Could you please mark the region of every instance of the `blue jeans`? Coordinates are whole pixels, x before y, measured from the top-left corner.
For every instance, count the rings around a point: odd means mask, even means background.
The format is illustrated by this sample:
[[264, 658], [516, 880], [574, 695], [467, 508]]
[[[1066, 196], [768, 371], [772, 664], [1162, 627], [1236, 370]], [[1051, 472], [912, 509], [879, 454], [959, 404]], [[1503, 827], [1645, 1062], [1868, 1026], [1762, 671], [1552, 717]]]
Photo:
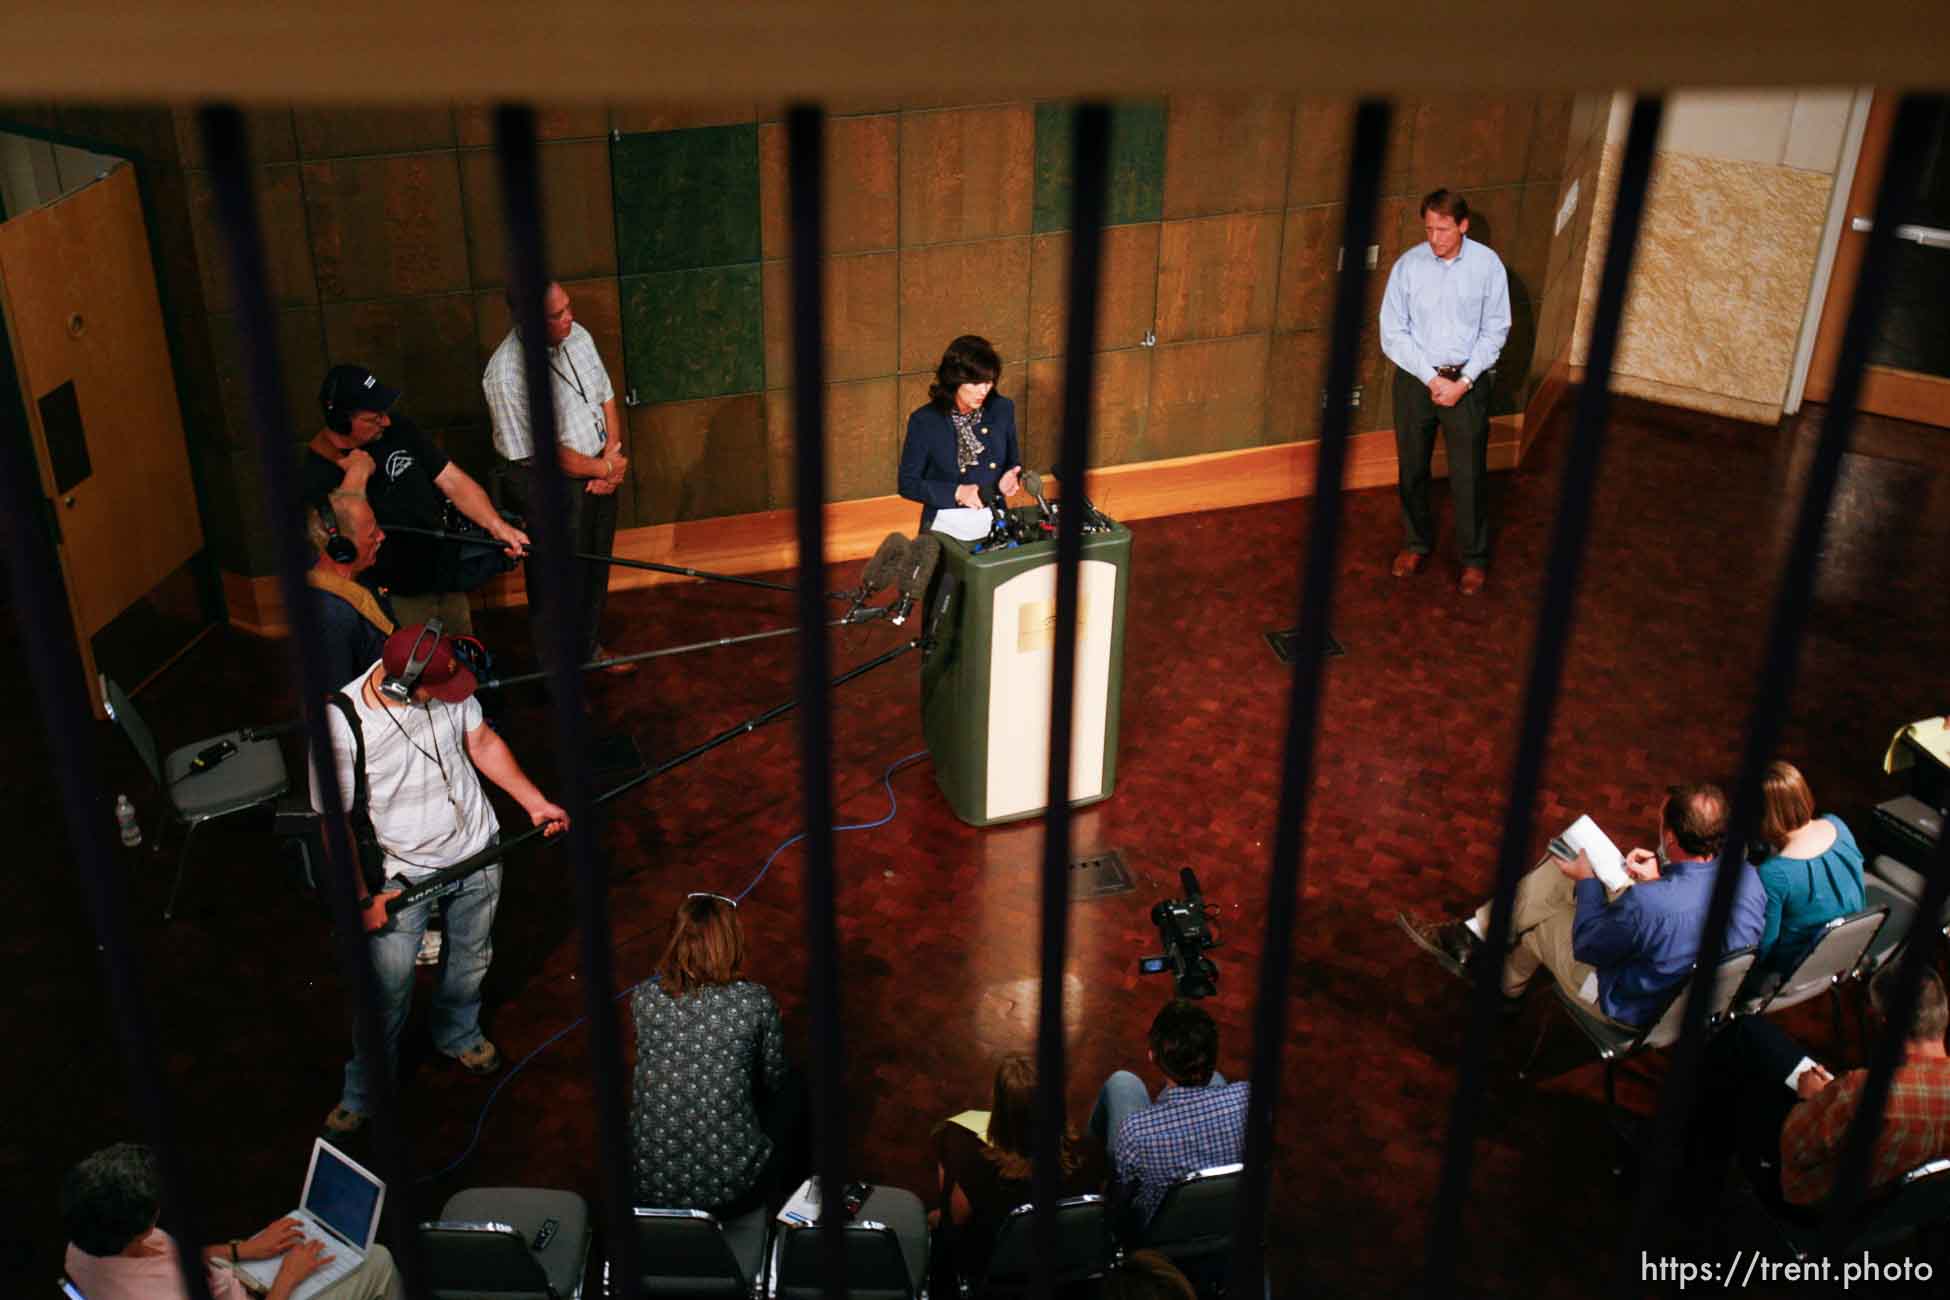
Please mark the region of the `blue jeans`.
[[[431, 1009], [430, 1029], [435, 1048], [454, 1057], [486, 1042], [479, 1025], [481, 990], [492, 956], [492, 926], [501, 888], [502, 864], [496, 863], [465, 879], [457, 891], [445, 897], [445, 941]], [[418, 951], [432, 912], [434, 899], [400, 911], [387, 931], [368, 935], [368, 949], [373, 963], [388, 1069], [396, 1069], [398, 1040], [411, 1005]], [[372, 1066], [355, 1047], [355, 1055], [346, 1065], [341, 1105], [352, 1113], [369, 1114], [372, 1109]]]
[[[1124, 1121], [1131, 1115], [1152, 1105], [1153, 1099], [1142, 1079], [1132, 1072], [1120, 1070], [1113, 1073], [1105, 1082], [1094, 1105], [1089, 1122], [1089, 1131], [1109, 1147]], [[1215, 1069], [1209, 1086], [1219, 1087], [1227, 1084], [1224, 1076]]]

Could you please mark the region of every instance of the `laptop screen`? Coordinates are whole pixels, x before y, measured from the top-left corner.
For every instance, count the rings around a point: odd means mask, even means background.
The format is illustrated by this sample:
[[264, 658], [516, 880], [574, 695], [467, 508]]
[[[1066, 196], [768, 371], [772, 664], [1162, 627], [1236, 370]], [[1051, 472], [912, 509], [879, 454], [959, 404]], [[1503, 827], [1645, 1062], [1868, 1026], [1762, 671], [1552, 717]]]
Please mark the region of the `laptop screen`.
[[319, 1139], [302, 1208], [340, 1237], [362, 1250], [370, 1245], [385, 1185], [328, 1144]]

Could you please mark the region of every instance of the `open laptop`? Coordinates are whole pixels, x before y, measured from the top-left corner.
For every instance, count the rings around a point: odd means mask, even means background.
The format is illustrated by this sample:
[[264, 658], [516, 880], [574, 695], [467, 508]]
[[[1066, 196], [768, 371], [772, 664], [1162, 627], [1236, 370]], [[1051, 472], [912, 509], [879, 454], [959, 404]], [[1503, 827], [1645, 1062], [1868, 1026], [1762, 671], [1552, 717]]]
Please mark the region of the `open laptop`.
[[[321, 1238], [331, 1261], [309, 1276], [292, 1294], [292, 1300], [308, 1300], [360, 1266], [375, 1237], [385, 1194], [385, 1183], [322, 1138], [315, 1139], [299, 1207], [293, 1213], [306, 1239]], [[236, 1270], [266, 1290], [274, 1281], [282, 1261], [281, 1257], [240, 1263]]]

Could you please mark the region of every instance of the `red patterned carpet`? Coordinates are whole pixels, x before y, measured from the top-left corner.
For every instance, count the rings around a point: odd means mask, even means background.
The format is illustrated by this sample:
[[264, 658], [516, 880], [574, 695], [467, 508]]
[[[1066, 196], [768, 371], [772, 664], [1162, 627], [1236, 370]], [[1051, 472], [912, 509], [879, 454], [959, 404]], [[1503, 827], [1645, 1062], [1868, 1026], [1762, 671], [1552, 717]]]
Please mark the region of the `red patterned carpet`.
[[[1387, 576], [1399, 532], [1392, 489], [1352, 495], [1332, 631], [1349, 649], [1329, 669], [1278, 1134], [1274, 1262], [1277, 1294], [1356, 1297], [1415, 1287], [1460, 1045], [1463, 990], [1393, 927], [1396, 909], [1457, 915], [1487, 889], [1556, 489], [1556, 429], [1520, 472], [1495, 478], [1496, 563], [1483, 598], [1457, 596], [1450, 540], [1418, 579]], [[1308, 502], [1136, 523], [1118, 792], [1078, 818], [1076, 849], [1121, 848], [1139, 881], [1136, 893], [1077, 905], [1067, 986], [1071, 1115], [1079, 1123], [1106, 1072], [1143, 1063], [1143, 1030], [1169, 988], [1134, 965], [1156, 946], [1147, 912], [1191, 865], [1225, 918], [1219, 997], [1223, 1069], [1245, 1074], [1289, 680], [1262, 635], [1292, 622]], [[1773, 585], [1812, 435], [1806, 419], [1772, 431], [1623, 402], [1612, 438], [1538, 819], [1538, 840], [1584, 810], [1629, 843], [1647, 839], [1665, 782], [1726, 773], [1736, 760]], [[900, 810], [890, 825], [838, 837], [851, 1159], [866, 1178], [925, 1190], [933, 1176], [925, 1138], [935, 1119], [983, 1101], [995, 1057], [1032, 1046], [1036, 997], [1038, 827], [971, 830], [950, 816], [923, 761], [892, 778]], [[160, 923], [169, 859], [124, 855], [146, 982], [206, 1221], [217, 1236], [249, 1231], [293, 1203], [308, 1138], [335, 1099], [346, 1040], [328, 935], [255, 828], [206, 831], [177, 923]], [[1784, 747], [1829, 808], [1866, 833], [1868, 808], [1894, 791], [1878, 760], [1896, 723], [1944, 709], [1950, 504], [1944, 432], [1869, 420], [1845, 469]], [[59, 1269], [55, 1187], [67, 1163], [134, 1131], [99, 974], [34, 725], [21, 711], [3, 762], [17, 849], [4, 887], [12, 990], [0, 1015], [11, 1056], [0, 1164], [13, 1210], [4, 1228], [4, 1272], [40, 1289]], [[1473, 1293], [1581, 1297], [1604, 1285], [1630, 1201], [1611, 1179], [1598, 1069], [1560, 1032], [1561, 1071], [1533, 1085], [1511, 1075], [1549, 1001], [1540, 997], [1496, 1053], [1459, 1273]], [[741, 890], [777, 843], [798, 830], [796, 733], [789, 719], [719, 749], [624, 801], [606, 830], [619, 978], [649, 974], [666, 914], [688, 889]], [[466, 1164], [410, 1193], [421, 1218], [461, 1187], [518, 1183], [598, 1189], [586, 1035], [575, 1031], [545, 1050], [503, 1089]], [[509, 870], [487, 998], [490, 1034], [517, 1061], [576, 1019], [582, 1006], [567, 855], [543, 849]], [[792, 694], [791, 639], [658, 661], [633, 678], [590, 680], [596, 729], [631, 735], [647, 757], [667, 756]], [[280, 647], [220, 629], [137, 700], [166, 744], [289, 713]], [[847, 686], [835, 702], [835, 786], [843, 821], [871, 821], [888, 811], [881, 772], [921, 747], [913, 658]], [[609, 645], [627, 652], [787, 623], [790, 598], [728, 586], [678, 585], [615, 597]], [[785, 850], [740, 913], [754, 940], [749, 974], [779, 994], [791, 1040], [804, 1044], [800, 852]], [[407, 1101], [417, 1168], [439, 1170], [463, 1152], [491, 1087], [427, 1056], [417, 1018], [409, 1029]], [[531, 689], [501, 704], [501, 729], [546, 787], [551, 764], [543, 695]], [[149, 826], [157, 797], [118, 736], [102, 728], [110, 786], [133, 794]], [[528, 656], [523, 614], [498, 612], [479, 621], [513, 666]], [[889, 628], [858, 628], [834, 642], [836, 667], [894, 644]], [[1814, 1008], [1790, 1022], [1834, 1059], [1853, 1060]], [[1662, 1065], [1626, 1072], [1622, 1101], [1647, 1111]]]

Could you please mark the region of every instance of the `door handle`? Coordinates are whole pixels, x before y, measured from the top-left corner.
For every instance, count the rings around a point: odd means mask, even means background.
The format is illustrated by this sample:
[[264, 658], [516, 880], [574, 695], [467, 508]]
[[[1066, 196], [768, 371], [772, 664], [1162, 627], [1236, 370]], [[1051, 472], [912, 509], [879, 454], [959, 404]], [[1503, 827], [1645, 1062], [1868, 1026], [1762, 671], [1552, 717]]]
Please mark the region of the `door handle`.
[[[1897, 225], [1894, 232], [1895, 238], [1927, 247], [1943, 249], [1950, 249], [1950, 229], [1914, 224]], [[1873, 230], [1873, 222], [1871, 218], [1855, 215], [1850, 222], [1851, 230], [1858, 233], [1867, 233]]]

